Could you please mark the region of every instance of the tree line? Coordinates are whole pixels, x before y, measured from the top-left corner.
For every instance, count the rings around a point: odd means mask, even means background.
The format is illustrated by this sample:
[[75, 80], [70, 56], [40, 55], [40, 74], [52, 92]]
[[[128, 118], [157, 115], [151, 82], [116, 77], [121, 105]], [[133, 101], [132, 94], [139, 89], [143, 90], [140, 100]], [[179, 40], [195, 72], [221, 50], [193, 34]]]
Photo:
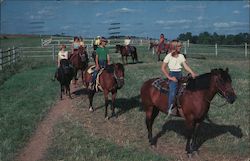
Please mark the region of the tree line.
[[198, 35], [192, 35], [191, 31], [186, 33], [183, 33], [179, 35], [177, 39], [183, 41], [187, 41], [188, 39], [190, 43], [199, 44], [214, 44], [216, 43], [222, 45], [237, 45], [247, 43], [249, 44], [250, 42], [250, 34], [248, 33], [241, 33], [234, 35], [231, 34], [227, 35], [219, 35], [215, 32], [212, 34], [208, 33], [210, 32], [205, 32], [201, 33]]

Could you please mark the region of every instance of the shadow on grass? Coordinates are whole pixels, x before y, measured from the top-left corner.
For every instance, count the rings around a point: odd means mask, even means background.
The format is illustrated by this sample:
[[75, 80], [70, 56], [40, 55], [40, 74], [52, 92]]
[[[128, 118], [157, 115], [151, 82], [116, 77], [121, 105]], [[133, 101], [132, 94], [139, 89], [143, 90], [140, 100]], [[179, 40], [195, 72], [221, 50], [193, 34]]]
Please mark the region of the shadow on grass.
[[[228, 132], [235, 137], [240, 138], [244, 135], [243, 134], [241, 129], [239, 126], [229, 125], [220, 125], [213, 123], [208, 123], [204, 122], [200, 124], [200, 127], [198, 132], [197, 141], [198, 147], [199, 149], [202, 145], [204, 143], [208, 140], [213, 139]], [[169, 121], [168, 121], [163, 125], [162, 130], [153, 138], [153, 142], [156, 146], [157, 142], [158, 138], [159, 138], [164, 135], [167, 131], [173, 131], [187, 138], [188, 135], [184, 121], [185, 120], [171, 120]]]

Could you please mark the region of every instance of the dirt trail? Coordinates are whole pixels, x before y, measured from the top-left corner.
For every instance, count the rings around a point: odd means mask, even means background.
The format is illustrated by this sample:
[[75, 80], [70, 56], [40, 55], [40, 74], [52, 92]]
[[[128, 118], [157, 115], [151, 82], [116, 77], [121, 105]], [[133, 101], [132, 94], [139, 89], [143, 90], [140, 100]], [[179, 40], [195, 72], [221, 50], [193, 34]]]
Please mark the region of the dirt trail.
[[55, 106], [51, 108], [46, 117], [39, 123], [37, 128], [36, 130], [29, 140], [27, 144], [20, 152], [16, 159], [18, 161], [36, 161], [42, 159], [44, 154], [49, 146], [51, 142], [51, 138], [53, 133], [53, 128], [57, 123], [61, 117], [68, 113], [72, 113], [73, 110], [71, 101], [68, 97], [64, 96], [62, 100], [58, 100], [58, 101]]
[[[99, 137], [106, 138], [113, 141], [119, 145], [124, 146], [129, 143], [132, 144], [139, 149], [143, 148], [148, 147], [147, 137], [145, 131], [145, 127], [135, 128], [129, 125], [126, 119], [126, 115], [121, 115], [116, 119], [105, 120], [103, 114], [103, 110], [97, 110], [93, 113], [89, 112], [87, 107], [77, 107], [82, 100], [87, 100], [87, 95], [81, 95], [79, 96], [73, 95], [74, 99], [71, 100], [64, 96], [64, 100], [59, 100], [55, 106], [51, 108], [47, 116], [39, 124], [33, 136], [32, 136], [24, 149], [22, 149], [20, 153], [16, 159], [18, 161], [37, 161], [43, 159], [43, 155], [44, 155], [52, 140], [53, 133], [53, 128], [62, 117], [66, 114], [70, 114], [82, 122], [84, 126], [91, 134]], [[157, 145], [157, 147], [152, 147], [150, 148], [152, 152], [162, 155], [171, 156], [175, 157], [179, 161], [184, 161], [188, 160], [184, 150], [185, 145], [181, 143], [176, 143], [166, 142], [166, 140], [159, 138]], [[192, 161], [250, 161], [245, 159], [238, 156], [225, 156], [217, 154], [207, 151], [205, 147], [200, 147], [201, 152], [199, 156], [192, 159]], [[76, 88], [72, 87], [73, 92], [77, 90]]]

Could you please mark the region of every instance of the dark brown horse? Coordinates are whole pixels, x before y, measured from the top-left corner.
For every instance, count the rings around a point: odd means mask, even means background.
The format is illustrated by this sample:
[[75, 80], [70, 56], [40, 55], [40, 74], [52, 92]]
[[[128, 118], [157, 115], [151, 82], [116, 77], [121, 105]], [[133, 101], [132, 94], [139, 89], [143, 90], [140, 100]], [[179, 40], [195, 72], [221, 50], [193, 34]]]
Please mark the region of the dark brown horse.
[[[208, 112], [211, 102], [213, 98], [217, 93], [223, 97], [231, 104], [235, 101], [236, 97], [235, 93], [232, 87], [232, 81], [227, 68], [226, 70], [220, 69], [214, 69], [209, 73], [203, 74], [193, 79], [192, 78], [187, 81], [187, 85], [182, 94], [177, 101], [179, 105], [178, 104], [177, 112], [178, 116], [183, 117], [185, 120], [186, 125], [189, 133], [188, 134], [186, 146], [186, 150], [189, 156], [194, 152], [198, 151], [197, 140], [197, 133], [199, 125], [205, 118]], [[148, 137], [149, 141], [153, 146], [156, 142], [152, 137], [152, 127], [154, 120], [157, 116], [159, 112], [167, 113], [167, 104], [168, 99], [166, 94], [161, 92], [151, 84], [157, 79], [151, 79], [146, 81], [141, 88], [141, 101], [146, 113], [146, 123], [148, 131]]]
[[87, 68], [89, 59], [88, 60], [88, 55], [86, 51], [86, 47], [84, 47], [80, 46], [78, 50], [73, 50], [75, 51], [71, 54], [69, 59], [73, 66], [75, 70], [74, 76], [75, 82], [76, 85], [77, 78], [77, 74], [80, 69], [81, 71], [82, 81], [83, 79], [83, 71]]
[[[122, 88], [122, 87], [124, 84], [124, 66], [120, 63], [115, 63], [117, 64], [112, 64], [107, 66], [97, 78], [100, 86], [101, 87], [104, 94], [105, 102], [105, 118], [109, 118], [107, 116], [107, 108], [109, 103], [108, 98], [108, 94], [111, 93], [112, 93], [112, 102], [111, 106], [112, 110], [112, 115], [111, 117], [115, 116], [114, 105], [115, 100], [117, 92], [118, 89]], [[85, 72], [85, 85], [88, 89], [89, 106], [89, 110], [92, 111], [94, 110], [92, 105], [93, 101], [94, 94], [96, 93], [96, 89], [93, 89], [89, 88], [89, 85], [92, 80], [92, 75], [88, 72], [90, 68], [94, 67], [92, 66], [94, 65], [90, 66], [89, 66]]]
[[163, 53], [167, 54], [170, 48], [170, 43], [165, 43], [163, 47], [164, 48], [160, 48], [158, 43], [150, 42], [149, 46], [149, 50], [152, 50], [154, 47], [154, 52], [155, 50], [158, 57], [158, 61], [160, 61], [160, 54], [164, 54]]
[[133, 63], [135, 63], [135, 61], [138, 62], [137, 50], [135, 46], [131, 46], [127, 47], [130, 49], [127, 50], [125, 46], [121, 45], [116, 45], [116, 54], [117, 52], [118, 54], [119, 50], [122, 57], [122, 61], [124, 65], [124, 56], [126, 59], [126, 65], [127, 63], [127, 57], [130, 56], [132, 57]]

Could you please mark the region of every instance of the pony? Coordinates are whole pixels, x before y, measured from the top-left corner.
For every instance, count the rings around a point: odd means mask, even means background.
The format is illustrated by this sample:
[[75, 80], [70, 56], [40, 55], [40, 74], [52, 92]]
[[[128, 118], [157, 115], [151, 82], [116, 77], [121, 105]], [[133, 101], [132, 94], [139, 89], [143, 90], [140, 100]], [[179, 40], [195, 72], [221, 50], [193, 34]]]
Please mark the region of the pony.
[[62, 100], [62, 93], [64, 93], [66, 88], [66, 94], [68, 93], [70, 98], [73, 98], [71, 97], [70, 88], [70, 83], [74, 76], [74, 69], [72, 65], [71, 65], [69, 60], [65, 59], [63, 59], [60, 61], [60, 65], [56, 72], [57, 74], [55, 75], [57, 80], [60, 82], [61, 90], [60, 97]]
[[[232, 104], [236, 99], [236, 95], [233, 89], [231, 77], [228, 72], [228, 67], [226, 70], [220, 69], [212, 69], [210, 73], [207, 73], [200, 75], [194, 79], [190, 78], [188, 79], [187, 84], [181, 95], [178, 98], [175, 104], [175, 107], [178, 106], [177, 111], [177, 116], [184, 118], [188, 131], [188, 135], [186, 145], [186, 150], [189, 157], [198, 150], [197, 141], [197, 136], [199, 125], [206, 117], [212, 100], [216, 94], [218, 94], [225, 98], [228, 103]], [[167, 113], [167, 104], [168, 99], [166, 93], [161, 93], [161, 91], [154, 87], [152, 83], [156, 80], [156, 78], [148, 80], [142, 85], [141, 90], [141, 101], [146, 114], [146, 124], [148, 132], [148, 139], [152, 146], [155, 144], [155, 140], [152, 137], [152, 127], [153, 123], [159, 112]]]
[[89, 61], [88, 56], [86, 49], [86, 47], [80, 46], [78, 50], [74, 50], [74, 52], [70, 55], [69, 59], [75, 70], [74, 75], [75, 85], [77, 81], [77, 74], [79, 70], [81, 70], [82, 82], [83, 80], [83, 71], [87, 68], [88, 64]]
[[120, 50], [121, 57], [122, 55], [122, 61], [124, 65], [124, 56], [126, 59], [126, 65], [127, 63], [127, 57], [130, 56], [131, 56], [131, 57], [133, 61], [134, 64], [136, 60], [137, 63], [138, 61], [137, 50], [135, 46], [130, 46], [128, 47], [130, 51], [127, 50], [125, 46], [121, 45], [117, 44], [119, 45], [116, 45], [116, 49], [115, 53], [118, 53]]
[[[110, 118], [107, 115], [107, 108], [109, 104], [108, 98], [108, 94], [111, 93], [112, 95], [112, 101], [111, 105], [112, 113], [111, 117], [115, 116], [114, 103], [116, 98], [117, 90], [122, 88], [124, 84], [124, 67], [121, 63], [118, 63], [109, 65], [105, 68], [104, 68], [97, 78], [96, 82], [99, 82], [100, 87], [104, 94], [105, 102], [105, 118], [108, 119]], [[89, 111], [94, 111], [92, 104], [93, 102], [93, 98], [96, 92], [98, 92], [96, 88], [93, 89], [89, 86], [92, 81], [92, 76], [90, 70], [94, 68], [93, 64], [92, 66], [89, 66], [85, 72], [84, 76], [85, 78], [85, 84], [84, 84], [88, 89], [89, 109]]]
[[159, 44], [154, 42], [150, 42], [149, 47], [148, 49], [151, 50], [154, 48], [154, 49], [156, 52], [158, 59], [159, 62], [160, 60], [160, 54], [164, 53], [167, 54], [170, 48], [170, 43], [166, 43], [164, 44], [164, 48], [163, 49], [159, 48]]

